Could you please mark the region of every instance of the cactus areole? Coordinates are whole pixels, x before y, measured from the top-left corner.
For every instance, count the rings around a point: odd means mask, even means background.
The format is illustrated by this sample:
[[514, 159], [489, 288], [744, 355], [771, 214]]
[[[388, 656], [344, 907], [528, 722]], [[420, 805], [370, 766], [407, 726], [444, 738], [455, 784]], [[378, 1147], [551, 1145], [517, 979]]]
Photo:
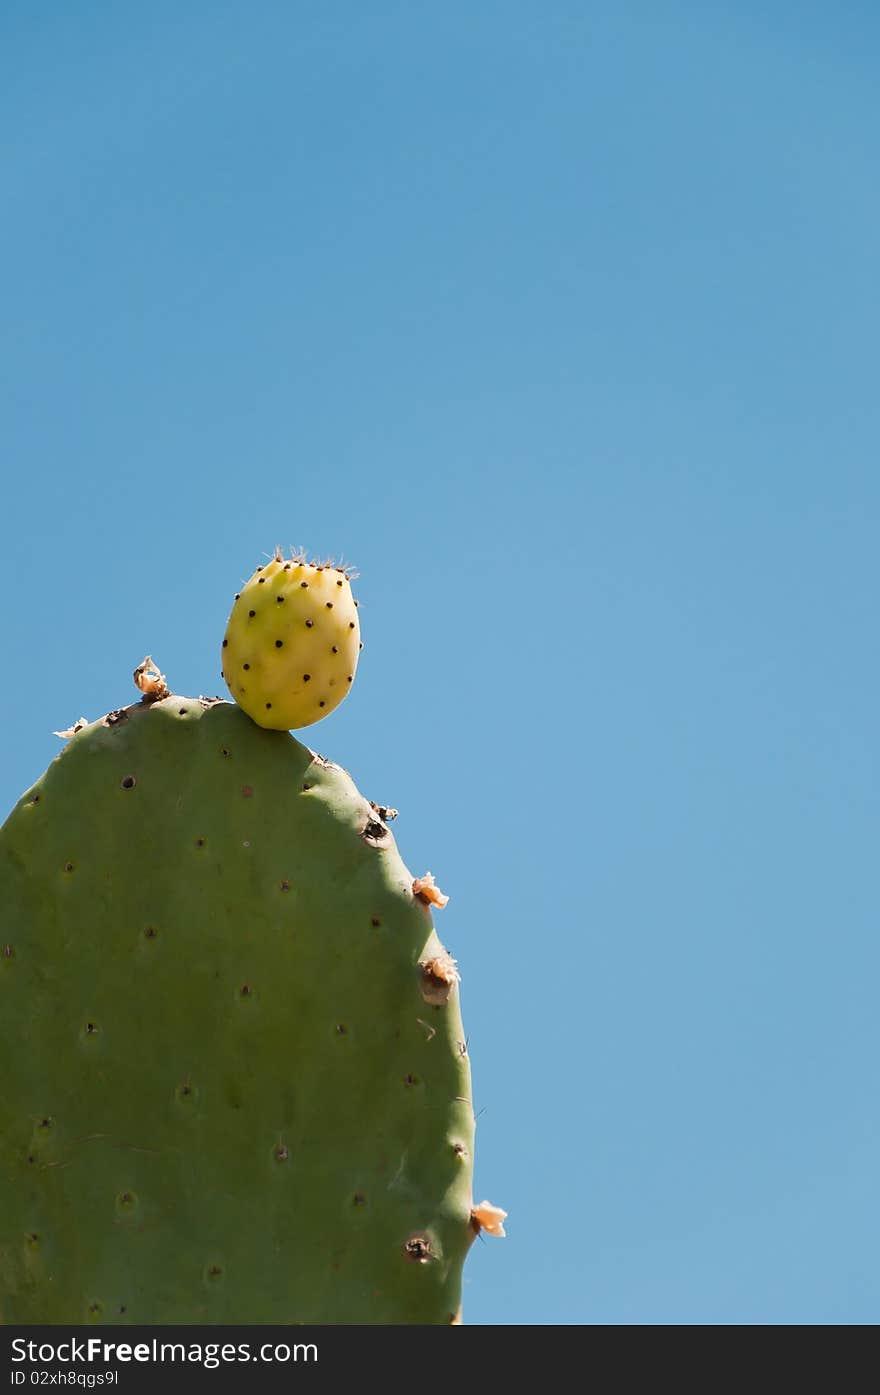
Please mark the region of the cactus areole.
[[234, 703], [174, 696], [147, 660], [136, 673], [143, 701], [68, 729], [65, 749], [18, 802], [0, 832], [0, 1321], [7, 1324], [449, 1323], [458, 1319], [463, 1261], [484, 1220], [472, 1197], [473, 1106], [456, 968], [433, 929], [430, 903], [401, 859], [381, 808], [364, 799], [347, 773], [280, 730], [266, 730]]

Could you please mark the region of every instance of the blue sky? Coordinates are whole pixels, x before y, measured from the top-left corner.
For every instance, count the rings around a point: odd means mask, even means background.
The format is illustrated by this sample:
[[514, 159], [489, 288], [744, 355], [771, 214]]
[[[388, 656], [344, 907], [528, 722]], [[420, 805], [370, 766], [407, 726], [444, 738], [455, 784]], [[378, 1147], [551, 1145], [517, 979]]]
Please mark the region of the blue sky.
[[234, 590], [277, 542], [356, 562], [365, 648], [352, 698], [305, 739], [349, 768], [368, 797], [398, 806], [397, 843], [414, 872], [430, 868], [451, 898], [437, 925], [460, 962], [479, 1116], [476, 1192], [509, 1209], [508, 1240], [476, 1246], [466, 1269], [466, 1320], [476, 1323], [874, 1322], [880, 1317], [877, 942], [878, 242], [876, 8], [865, 4], [576, 3], [553, 0], [422, 3], [12, 3], [0, 13], [3, 315], [0, 320], [6, 676], [0, 712], [8, 736], [0, 796], [6, 810], [57, 752], [52, 730], [132, 700], [131, 669], [151, 651], [179, 693], [220, 693], [219, 645]]

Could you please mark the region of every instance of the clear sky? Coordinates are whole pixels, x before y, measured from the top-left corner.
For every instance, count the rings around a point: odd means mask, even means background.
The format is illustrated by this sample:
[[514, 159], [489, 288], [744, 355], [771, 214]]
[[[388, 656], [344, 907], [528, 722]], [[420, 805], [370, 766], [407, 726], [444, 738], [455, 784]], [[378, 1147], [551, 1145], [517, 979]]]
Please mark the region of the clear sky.
[[304, 739], [348, 768], [368, 797], [400, 808], [396, 839], [413, 872], [432, 871], [451, 898], [437, 925], [460, 963], [479, 1117], [476, 1192], [509, 1210], [508, 1239], [476, 1245], [466, 1266], [466, 1319], [475, 1323], [876, 1322], [880, 1316], [877, 847], [878, 337], [878, 9], [872, 4], [543, 0], [152, 0], [151, 4], [7, 0], [0, 10], [2, 570], [5, 596], [0, 789], [4, 813], [58, 750], [52, 730], [134, 699], [130, 670], [150, 651], [179, 693], [220, 693], [219, 645], [234, 590], [278, 542], [357, 563], [365, 650], [351, 699]]

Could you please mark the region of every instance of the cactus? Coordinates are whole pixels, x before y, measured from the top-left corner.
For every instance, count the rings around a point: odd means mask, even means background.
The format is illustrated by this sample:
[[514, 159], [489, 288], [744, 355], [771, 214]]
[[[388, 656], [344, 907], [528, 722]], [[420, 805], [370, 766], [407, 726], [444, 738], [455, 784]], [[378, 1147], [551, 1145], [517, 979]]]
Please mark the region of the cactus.
[[386, 824], [344, 771], [284, 734], [261, 730], [231, 703], [170, 697], [126, 708], [76, 730], [63, 752], [13, 810], [0, 839], [3, 1094], [0, 1277], [3, 1321], [25, 1323], [444, 1322], [458, 1310], [462, 1261], [475, 1234], [471, 1196], [473, 1114], [455, 971]]
[[[414, 878], [399, 857], [388, 823], [397, 812], [365, 800], [343, 769], [220, 698], [181, 698], [148, 657], [133, 671], [142, 701], [58, 732], [68, 743], [0, 828], [0, 1321], [7, 1323], [440, 1323], [458, 1320], [462, 1265], [476, 1233], [503, 1234], [503, 1211], [472, 1199], [473, 1106], [455, 963], [434, 932], [430, 910], [447, 902], [430, 873]], [[348, 577], [336, 571], [316, 582], [303, 563], [276, 559], [242, 591], [246, 625], [233, 611], [226, 650], [251, 644], [252, 668], [288, 718], [299, 703], [262, 658], [261, 641], [287, 632], [296, 651], [309, 610], [330, 586], [346, 598], [336, 622], [350, 627]], [[294, 631], [270, 627], [259, 607], [282, 612]]]
[[235, 599], [223, 643], [223, 677], [234, 699], [260, 726], [278, 730], [305, 728], [326, 716], [344, 700], [354, 680], [361, 645], [356, 602], [353, 598], [347, 569], [326, 564], [307, 563], [301, 552], [285, 562], [279, 549], [267, 565], [259, 567]]

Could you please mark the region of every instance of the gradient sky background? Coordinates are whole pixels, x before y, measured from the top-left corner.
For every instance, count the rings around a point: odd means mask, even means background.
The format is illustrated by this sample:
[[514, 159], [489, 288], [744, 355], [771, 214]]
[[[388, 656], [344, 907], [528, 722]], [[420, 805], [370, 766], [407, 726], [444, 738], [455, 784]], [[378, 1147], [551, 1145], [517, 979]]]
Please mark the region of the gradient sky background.
[[880, 1316], [877, 859], [878, 333], [878, 11], [874, 4], [532, 0], [272, 0], [6, 3], [0, 8], [2, 568], [5, 595], [0, 794], [4, 813], [59, 749], [52, 730], [135, 699], [130, 670], [149, 650], [180, 693], [220, 693], [219, 644], [233, 593], [277, 542], [356, 562], [365, 648], [353, 696], [305, 740], [349, 768], [368, 797], [398, 806], [397, 842], [413, 871], [432, 870], [451, 899], [437, 926], [460, 962], [479, 1116], [476, 1192], [509, 1209], [508, 1239], [475, 1246], [466, 1268], [465, 1319], [473, 1323], [876, 1322]]

